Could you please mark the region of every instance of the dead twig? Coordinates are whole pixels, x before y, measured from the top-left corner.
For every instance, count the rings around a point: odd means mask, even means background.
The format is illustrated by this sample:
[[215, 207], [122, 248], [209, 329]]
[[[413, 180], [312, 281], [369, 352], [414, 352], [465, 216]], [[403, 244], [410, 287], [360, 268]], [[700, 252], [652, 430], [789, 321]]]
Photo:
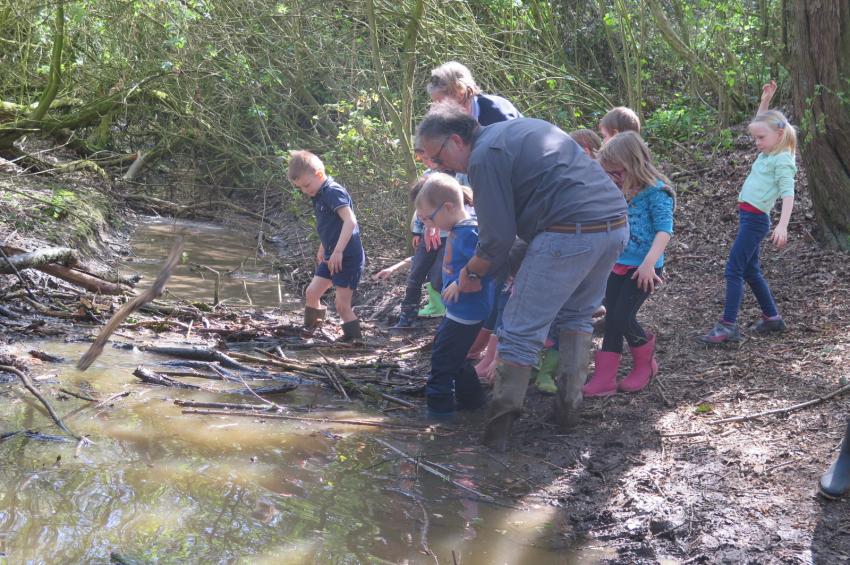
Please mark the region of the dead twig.
[[484, 494], [453, 479], [431, 466], [420, 461], [385, 441], [378, 438], [373, 438], [376, 442], [392, 451], [427, 472], [461, 489], [474, 495], [480, 499], [487, 502], [495, 502], [494, 498], [488, 495]]
[[801, 410], [805, 408], [819, 404], [834, 397], [838, 396], [850, 390], [850, 384], [838, 388], [838, 389], [824, 396], [787, 407], [765, 411], [757, 413], [738, 416], [709, 421], [706, 424], [715, 425], [726, 423], [747, 421], [760, 418], [765, 416], [789, 413]]
[[93, 402], [97, 402], [97, 399], [96, 399], [84, 394], [75, 392], [65, 388], [59, 387], [59, 391], [70, 396], [83, 400]]
[[16, 375], [27, 389], [42, 403], [57, 426], [71, 436], [78, 440], [84, 440], [83, 436], [81, 436], [71, 431], [64, 423], [47, 400], [41, 394], [32, 384], [24, 373], [15, 367], [4, 365], [0, 365], [0, 371], [4, 371], [12, 373]]
[[428, 516], [428, 512], [420, 500], [416, 499], [415, 501], [423, 513], [423, 523], [420, 538], [420, 546], [423, 553], [432, 557], [438, 565], [439, 565], [439, 561], [434, 553], [431, 549], [428, 542], [428, 534], [430, 527], [430, 522]]

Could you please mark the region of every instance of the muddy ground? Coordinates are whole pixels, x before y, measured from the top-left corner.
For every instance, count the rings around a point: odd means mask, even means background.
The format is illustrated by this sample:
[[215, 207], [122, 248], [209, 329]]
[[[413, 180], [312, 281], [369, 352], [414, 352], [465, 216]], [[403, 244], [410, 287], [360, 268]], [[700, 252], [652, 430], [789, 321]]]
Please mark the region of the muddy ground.
[[[762, 264], [789, 329], [783, 336], [749, 337], [741, 346], [712, 348], [694, 341], [697, 335], [710, 329], [722, 312], [724, 294], [723, 267], [737, 228], [736, 198], [755, 154], [742, 134], [734, 149], [692, 166], [704, 169], [699, 175], [687, 174], [688, 166], [667, 168], [677, 174], [678, 199], [676, 234], [669, 250], [664, 285], [641, 309], [641, 319], [658, 337], [659, 377], [642, 393], [586, 400], [582, 421], [570, 434], [561, 435], [550, 421], [552, 399], [531, 388], [506, 464], [504, 490], [527, 500], [543, 498], [559, 508], [561, 531], [549, 537], [549, 543], [591, 539], [591, 545], [617, 549], [617, 563], [659, 562], [666, 559], [688, 563], [845, 563], [850, 561], [850, 507], [846, 501], [828, 501], [817, 495], [817, 479], [834, 458], [850, 411], [850, 396], [840, 396], [794, 413], [763, 417], [741, 423], [711, 424], [713, 420], [785, 407], [823, 396], [845, 385], [850, 365], [850, 284], [850, 255], [823, 249], [812, 235], [817, 232], [803, 170], [798, 174], [798, 194], [787, 246], [780, 250], [765, 243]], [[740, 319], [741, 324], [755, 323], [760, 314], [752, 294], [746, 295]], [[391, 297], [381, 293], [377, 309], [382, 312], [401, 299], [398, 285]], [[470, 430], [469, 443], [477, 442], [478, 430]]]
[[[849, 256], [820, 247], [803, 172], [798, 177], [798, 197], [787, 246], [781, 250], [765, 245], [762, 264], [790, 330], [779, 337], [751, 337], [737, 347], [709, 348], [696, 342], [694, 336], [709, 329], [722, 312], [723, 265], [737, 226], [735, 197], [755, 155], [742, 135], [735, 148], [697, 161], [685, 158], [671, 168], [679, 194], [675, 237], [669, 249], [664, 286], [643, 306], [641, 318], [658, 337], [659, 377], [642, 393], [586, 401], [580, 425], [562, 436], [550, 422], [551, 398], [530, 388], [525, 413], [516, 430], [512, 451], [500, 459], [503, 470], [486, 478], [488, 487], [524, 503], [545, 501], [559, 510], [558, 528], [541, 536], [540, 543], [564, 548], [578, 543], [617, 550], [616, 563], [662, 562], [842, 563], [850, 560], [850, 510], [846, 501], [830, 502], [817, 496], [816, 481], [835, 455], [850, 407], [850, 396], [839, 396], [800, 411], [735, 423], [711, 424], [714, 420], [794, 405], [827, 394], [845, 384], [850, 356]], [[394, 320], [403, 290], [403, 276], [384, 284], [364, 280], [358, 299], [370, 342], [380, 345], [390, 339], [426, 344], [435, 325], [432, 321], [406, 337], [390, 336], [387, 328]], [[308, 281], [312, 251], [305, 226], [287, 228], [268, 235], [267, 253], [275, 249], [289, 284], [298, 289]], [[372, 273], [402, 253], [387, 251], [398, 247], [399, 240], [385, 234], [375, 237], [363, 230]], [[747, 294], [740, 319], [743, 324], [754, 322], [760, 314], [753, 298]], [[479, 421], [474, 416], [459, 433], [468, 434], [468, 445], [478, 445]], [[26, 243], [26, 228], [7, 225], [2, 236]], [[427, 349], [408, 363], [413, 371], [428, 372]], [[106, 243], [120, 252], [120, 236]], [[5, 204], [7, 214], [14, 214], [17, 201]], [[4, 288], [13, 288], [13, 280], [2, 276]]]

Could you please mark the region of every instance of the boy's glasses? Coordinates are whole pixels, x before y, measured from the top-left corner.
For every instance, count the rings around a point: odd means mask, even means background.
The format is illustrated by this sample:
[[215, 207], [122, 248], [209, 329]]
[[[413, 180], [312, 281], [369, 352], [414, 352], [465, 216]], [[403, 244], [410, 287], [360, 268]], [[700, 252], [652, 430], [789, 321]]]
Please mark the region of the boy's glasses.
[[438, 166], [442, 166], [443, 163], [440, 157], [441, 154], [444, 149], [446, 144], [451, 137], [452, 136], [447, 136], [442, 143], [437, 153], [430, 159], [432, 163]]
[[420, 214], [420, 218], [424, 221], [428, 221], [432, 223], [434, 222], [434, 219], [446, 203], [447, 202], [443, 202], [429, 215], [421, 216]]

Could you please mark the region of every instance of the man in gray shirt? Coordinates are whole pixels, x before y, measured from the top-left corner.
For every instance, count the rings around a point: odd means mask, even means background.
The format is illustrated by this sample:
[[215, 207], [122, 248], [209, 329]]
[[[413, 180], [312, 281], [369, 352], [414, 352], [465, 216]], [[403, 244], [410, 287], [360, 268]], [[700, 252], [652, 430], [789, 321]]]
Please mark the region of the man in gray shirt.
[[591, 315], [603, 299], [607, 278], [614, 263], [628, 240], [627, 205], [623, 195], [599, 165], [588, 157], [566, 133], [548, 122], [525, 117], [482, 127], [454, 103], [434, 104], [417, 129], [417, 148], [438, 168], [467, 173], [472, 187], [480, 234], [477, 253], [461, 271], [459, 282], [461, 292], [472, 292], [480, 288], [479, 277], [501, 266], [517, 236], [529, 243], [527, 254], [514, 281], [514, 292], [504, 312], [493, 397], [488, 412], [484, 443], [499, 450], [506, 449], [513, 422], [520, 415], [532, 368], [553, 321], [560, 331], [561, 373], [557, 383], [556, 416], [562, 429], [575, 424], [588, 369], [592, 330]]

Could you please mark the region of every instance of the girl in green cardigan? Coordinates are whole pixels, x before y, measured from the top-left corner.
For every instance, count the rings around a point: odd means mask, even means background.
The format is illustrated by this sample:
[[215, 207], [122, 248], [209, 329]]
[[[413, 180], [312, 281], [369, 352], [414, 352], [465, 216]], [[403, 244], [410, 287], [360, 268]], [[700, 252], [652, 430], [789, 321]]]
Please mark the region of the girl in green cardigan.
[[743, 295], [743, 282], [746, 281], [752, 290], [762, 310], [762, 318], [752, 328], [757, 334], [785, 331], [785, 323], [779, 314], [774, 299], [761, 271], [759, 259], [760, 244], [770, 230], [770, 213], [778, 199], [782, 199], [781, 216], [771, 238], [776, 247], [783, 247], [787, 241], [787, 232], [794, 201], [795, 155], [797, 140], [795, 129], [781, 112], [766, 109], [776, 88], [774, 81], [764, 87], [759, 112], [749, 126], [749, 130], [760, 152], [739, 195], [739, 231], [731, 249], [725, 272], [726, 282], [726, 297], [723, 318], [706, 334], [699, 337], [701, 341], [711, 344], [741, 341], [741, 335], [736, 321]]

